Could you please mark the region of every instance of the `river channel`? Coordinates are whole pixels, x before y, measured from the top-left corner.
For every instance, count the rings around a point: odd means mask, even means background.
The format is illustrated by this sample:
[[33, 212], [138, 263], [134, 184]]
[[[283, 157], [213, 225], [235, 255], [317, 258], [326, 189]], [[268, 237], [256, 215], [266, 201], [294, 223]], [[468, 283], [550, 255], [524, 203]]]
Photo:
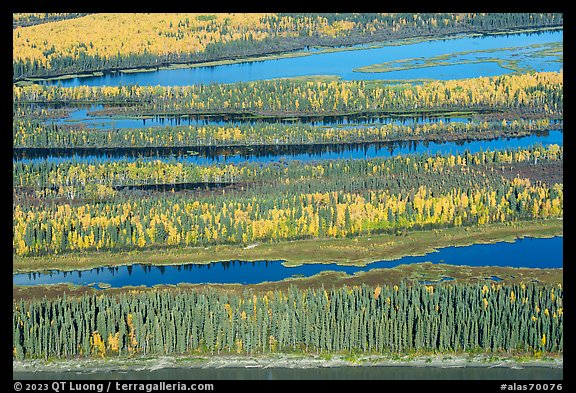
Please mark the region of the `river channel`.
[[[256, 284], [269, 281], [277, 281], [294, 277], [309, 277], [325, 271], [335, 271], [353, 274], [379, 268], [391, 268], [404, 264], [429, 262], [453, 265], [540, 268], [563, 268], [563, 237], [558, 236], [550, 238], [530, 238], [518, 239], [513, 242], [501, 242], [490, 244], [477, 244], [460, 247], [446, 247], [422, 256], [407, 256], [391, 261], [379, 261], [363, 266], [350, 266], [335, 264], [305, 264], [294, 267], [287, 267], [280, 261], [222, 261], [205, 264], [191, 264], [160, 266], [140, 264], [111, 267], [103, 267], [79, 271], [57, 271], [14, 274], [13, 285], [32, 285], [62, 283], [82, 285], [105, 283], [113, 287], [189, 283], [229, 283]], [[486, 280], [501, 281], [499, 277], [487, 275]], [[452, 277], [443, 277], [441, 281], [450, 281]], [[423, 284], [433, 284], [428, 281]]]
[[[431, 79], [442, 80], [489, 76], [525, 71], [558, 71], [562, 66], [563, 29], [535, 33], [507, 34], [458, 37], [403, 44], [399, 43], [380, 45], [362, 45], [340, 50], [302, 51], [302, 56], [213, 66], [162, 70], [145, 72], [109, 72], [101, 76], [46, 81], [45, 84], [58, 84], [64, 87], [81, 86], [127, 85], [131, 84], [146, 85], [178, 86], [205, 83], [229, 83], [279, 78], [290, 78], [323, 75], [333, 76], [346, 80], [386, 80], [390, 81]], [[364, 67], [385, 63], [389, 66], [386, 72], [362, 72]]]

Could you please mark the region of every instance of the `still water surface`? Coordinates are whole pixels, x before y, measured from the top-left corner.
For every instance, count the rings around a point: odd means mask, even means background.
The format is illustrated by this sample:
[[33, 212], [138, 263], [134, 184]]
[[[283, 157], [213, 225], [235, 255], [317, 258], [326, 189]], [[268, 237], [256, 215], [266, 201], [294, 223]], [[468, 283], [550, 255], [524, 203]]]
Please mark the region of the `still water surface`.
[[459, 154], [467, 150], [473, 153], [508, 148], [526, 148], [536, 144], [547, 146], [552, 144], [563, 145], [563, 131], [552, 130], [517, 138], [502, 137], [490, 140], [446, 142], [419, 141], [378, 142], [372, 143], [286, 145], [235, 147], [205, 147], [127, 148], [101, 149], [90, 148], [76, 149], [45, 149], [13, 148], [13, 159], [27, 163], [46, 161], [56, 163], [66, 162], [73, 159], [79, 162], [94, 164], [109, 160], [122, 160], [133, 161], [137, 159], [150, 160], [175, 160], [179, 162], [202, 165], [221, 163], [237, 164], [251, 162], [265, 163], [295, 161], [308, 162], [322, 160], [361, 159], [384, 158], [412, 154]]
[[[97, 112], [112, 107], [99, 104], [92, 105], [81, 105], [61, 107], [69, 110], [68, 117], [49, 121], [60, 125], [78, 125], [101, 130], [111, 130], [127, 128], [136, 128], [185, 125], [196, 126], [216, 125], [229, 127], [243, 124], [270, 123], [293, 124], [302, 123], [306, 125], [317, 126], [359, 127], [369, 125], [383, 125], [387, 124], [408, 125], [443, 122], [443, 123], [456, 122], [470, 123], [470, 118], [462, 117], [425, 116], [415, 117], [379, 115], [344, 115], [322, 116], [289, 117], [283, 118], [273, 117], [267, 118], [250, 116], [218, 115], [208, 115], [162, 116], [103, 116]], [[52, 105], [53, 109], [59, 106]]]
[[[408, 256], [392, 261], [382, 261], [371, 263], [365, 266], [349, 266], [334, 264], [306, 264], [295, 267], [286, 267], [279, 261], [257, 261], [253, 262], [237, 261], [214, 262], [207, 264], [192, 264], [165, 266], [156, 266], [140, 264], [112, 267], [103, 267], [80, 271], [51, 271], [47, 273], [32, 273], [14, 274], [13, 285], [31, 285], [61, 283], [71, 283], [81, 285], [96, 283], [106, 283], [114, 287], [133, 285], [153, 286], [163, 284], [194, 283], [230, 283], [255, 284], [270, 281], [278, 281], [293, 277], [309, 277], [325, 271], [333, 271], [344, 272], [349, 275], [378, 268], [391, 268], [399, 265], [425, 262], [442, 263], [451, 265], [521, 267], [532, 268], [563, 268], [563, 237], [558, 236], [551, 238], [530, 238], [518, 239], [513, 242], [500, 242], [492, 244], [478, 244], [460, 247], [447, 247], [422, 256]], [[487, 276], [486, 280], [499, 281], [501, 278]], [[451, 277], [446, 277], [441, 281], [449, 281]]]
[[13, 372], [13, 379], [18, 380], [38, 379], [47, 380], [72, 380], [76, 379], [97, 380], [207, 380], [213, 382], [218, 387], [217, 380], [502, 380], [506, 381], [513, 380], [563, 380], [563, 368], [539, 367], [512, 368], [506, 367], [468, 367], [450, 368], [428, 367], [392, 366], [357, 366], [355, 367], [295, 368], [242, 368], [238, 367], [208, 368], [166, 368], [154, 370], [111, 372], [98, 371], [92, 372]]

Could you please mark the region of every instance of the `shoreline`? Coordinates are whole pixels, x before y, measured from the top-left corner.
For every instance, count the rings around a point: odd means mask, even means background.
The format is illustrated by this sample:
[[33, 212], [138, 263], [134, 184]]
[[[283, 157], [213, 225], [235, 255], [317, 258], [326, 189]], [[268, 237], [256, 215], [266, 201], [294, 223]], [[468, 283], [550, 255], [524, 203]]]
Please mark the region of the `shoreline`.
[[248, 245], [215, 245], [207, 247], [142, 250], [133, 250], [125, 252], [112, 251], [57, 255], [38, 257], [13, 257], [13, 274], [25, 273], [56, 269], [62, 271], [85, 270], [97, 267], [108, 267], [129, 265], [137, 263], [155, 265], [208, 264], [212, 262], [232, 260], [252, 261], [267, 260], [282, 260], [284, 265], [288, 267], [312, 263], [364, 266], [375, 261], [396, 260], [406, 256], [421, 256], [441, 248], [514, 241], [518, 238], [563, 236], [563, 221], [560, 217], [544, 220], [491, 224], [477, 227], [455, 227], [440, 229], [413, 231], [404, 236], [389, 234], [364, 235], [353, 238], [319, 239], [310, 239], [287, 241], [276, 243], [259, 243]]
[[[293, 286], [300, 289], [315, 288], [338, 288], [364, 285], [379, 286], [386, 285], [390, 287], [405, 282], [409, 285], [439, 285], [488, 283], [502, 285], [529, 283], [536, 283], [543, 285], [564, 285], [563, 268], [530, 268], [479, 266], [461, 266], [427, 262], [422, 263], [404, 264], [394, 267], [376, 268], [351, 274], [329, 270], [307, 277], [290, 277], [277, 281], [266, 281], [251, 284], [233, 283], [199, 283], [158, 284], [150, 286], [140, 285], [126, 285], [118, 287], [104, 287], [98, 284], [99, 289], [94, 285], [74, 284], [70, 283], [27, 285], [13, 285], [13, 300], [21, 300], [59, 297], [65, 294], [70, 298], [86, 295], [102, 294], [104, 290], [107, 295], [116, 296], [134, 291], [138, 293], [164, 291], [179, 293], [196, 292], [213, 289], [240, 294], [247, 290], [262, 294], [276, 290], [287, 291]], [[501, 281], [494, 281], [494, 276]], [[447, 276], [450, 280], [444, 280]]]
[[245, 355], [188, 356], [184, 355], [124, 358], [90, 359], [50, 360], [52, 361], [36, 360], [13, 361], [13, 372], [77, 372], [88, 373], [96, 371], [104, 372], [125, 371], [153, 371], [163, 369], [183, 369], [252, 368], [296, 368], [301, 369], [320, 368], [355, 367], [406, 367], [461, 368], [465, 367], [490, 368], [496, 367], [519, 368], [539, 367], [546, 368], [563, 368], [563, 355], [551, 354], [547, 357], [539, 358], [532, 356], [522, 356], [495, 354], [480, 354], [476, 355], [447, 353], [448, 354], [410, 355], [366, 355], [358, 356], [325, 354], [321, 355], [295, 355], [291, 354]]

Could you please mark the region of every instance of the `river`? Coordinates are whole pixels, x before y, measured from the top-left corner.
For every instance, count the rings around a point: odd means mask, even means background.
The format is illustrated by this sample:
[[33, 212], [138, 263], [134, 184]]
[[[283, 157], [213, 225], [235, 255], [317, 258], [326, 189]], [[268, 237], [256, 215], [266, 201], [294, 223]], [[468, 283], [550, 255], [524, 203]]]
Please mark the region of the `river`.
[[[164, 70], [132, 73], [109, 72], [101, 76], [46, 81], [45, 84], [58, 84], [65, 87], [80, 86], [127, 85], [131, 84], [146, 85], [178, 86], [205, 83], [227, 83], [268, 79], [323, 75], [335, 76], [345, 80], [376, 80], [453, 79], [500, 75], [517, 71], [558, 71], [562, 66], [562, 54], [554, 53], [563, 43], [563, 30], [533, 33], [489, 35], [440, 39], [400, 45], [396, 43], [377, 46], [367, 45], [353, 47], [348, 50], [302, 52], [302, 56], [215, 66]], [[387, 72], [359, 72], [359, 68], [388, 62], [391, 70]]]
[[[301, 277], [309, 277], [325, 271], [333, 271], [344, 272], [349, 275], [380, 268], [391, 268], [405, 264], [428, 262], [462, 266], [491, 266], [537, 268], [563, 268], [563, 237], [558, 236], [551, 238], [530, 238], [518, 239], [513, 242], [501, 242], [490, 244], [477, 244], [461, 247], [448, 247], [420, 256], [407, 256], [391, 261], [382, 261], [371, 263], [365, 266], [350, 266], [334, 264], [305, 264], [295, 267], [287, 267], [280, 261], [256, 261], [252, 262], [236, 261], [213, 262], [208, 264], [192, 264], [157, 266], [139, 264], [113, 267], [103, 267], [79, 271], [62, 271], [54, 270], [42, 273], [25, 273], [13, 275], [13, 285], [31, 285], [65, 283], [84, 285], [96, 283], [105, 283], [115, 287], [187, 283], [229, 283], [256, 284], [269, 281], [278, 281], [296, 276]], [[485, 278], [492, 281], [501, 281], [500, 277], [490, 276]], [[444, 277], [441, 281], [449, 281], [452, 277]]]
[[[323, 75], [348, 80], [416, 81], [434, 79], [447, 80], [533, 71], [559, 71], [563, 65], [563, 30], [535, 33], [458, 37], [403, 44], [364, 45], [332, 51], [319, 48], [304, 52], [299, 56], [216, 66], [128, 73], [111, 71], [100, 77], [87, 77], [41, 82], [63, 86], [148, 85], [177, 86], [205, 83], [226, 83]], [[414, 263], [428, 262], [462, 266], [503, 266], [537, 268], [563, 268], [563, 236], [544, 239], [526, 238], [509, 243], [479, 244], [462, 247], [447, 247], [422, 256], [408, 256], [392, 261], [379, 261], [363, 266], [346, 266], [334, 264], [306, 264], [296, 267], [287, 267], [280, 261], [217, 261], [207, 264], [191, 264], [164, 266], [153, 266], [141, 264], [69, 272], [57, 271], [13, 275], [13, 285], [36, 285], [65, 282], [82, 285], [105, 283], [111, 286], [173, 284], [184, 283], [233, 283], [252, 284], [295, 277], [309, 277], [324, 271], [337, 271], [350, 274]], [[472, 152], [529, 146], [536, 143], [563, 145], [563, 132], [556, 130], [519, 138], [501, 138], [483, 141], [363, 143], [354, 144], [216, 148], [194, 149], [197, 154], [187, 154], [190, 148], [122, 149], [106, 151], [90, 149], [61, 151], [48, 149], [14, 151], [14, 159], [24, 161], [45, 160], [60, 162], [72, 158], [88, 162], [107, 160], [147, 158], [172, 158], [196, 164], [259, 162], [274, 162], [290, 160], [310, 161], [328, 159], [363, 159], [420, 153], [458, 153], [468, 150]], [[39, 372], [13, 371], [13, 379], [70, 380], [272, 380], [371, 380], [562, 380], [563, 367], [507, 367], [495, 364], [491, 367], [444, 367], [376, 366], [297, 368], [279, 367], [208, 367], [144, 369], [109, 372], [98, 370]], [[75, 109], [68, 118], [55, 120], [61, 124], [79, 124], [97, 129], [181, 125], [239, 124], [257, 120], [208, 117], [174, 118], [114, 118], [89, 116], [87, 112], [103, 108], [94, 106]], [[308, 124], [330, 126], [358, 126], [395, 123], [412, 124], [438, 120], [429, 118], [411, 119], [341, 117], [336, 119], [317, 118], [309, 120]], [[486, 274], [486, 282], [497, 282], [503, 278]], [[471, 121], [466, 118], [443, 118], [442, 121]], [[290, 119], [278, 119], [283, 123], [292, 123]], [[452, 277], [446, 276], [439, 281], [450, 281]], [[422, 281], [428, 286], [436, 282]]]

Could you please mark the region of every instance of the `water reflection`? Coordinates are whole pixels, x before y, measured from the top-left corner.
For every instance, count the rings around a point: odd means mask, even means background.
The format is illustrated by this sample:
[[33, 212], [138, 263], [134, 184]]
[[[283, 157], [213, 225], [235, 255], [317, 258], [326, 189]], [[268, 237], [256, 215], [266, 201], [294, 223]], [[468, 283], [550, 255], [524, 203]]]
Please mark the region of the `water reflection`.
[[236, 126], [246, 124], [292, 124], [299, 123], [312, 126], [334, 126], [357, 127], [371, 125], [384, 125], [388, 124], [405, 125], [411, 125], [429, 123], [468, 122], [472, 120], [465, 116], [445, 116], [440, 113], [436, 115], [417, 116], [393, 115], [389, 114], [381, 115], [369, 112], [356, 114], [342, 115], [319, 115], [311, 116], [269, 117], [239, 114], [218, 114], [210, 115], [202, 114], [151, 116], [123, 116], [119, 115], [111, 116], [102, 114], [108, 109], [120, 105], [101, 105], [97, 104], [89, 105], [66, 105], [50, 103], [46, 104], [26, 104], [25, 108], [29, 110], [36, 110], [46, 106], [54, 110], [60, 109], [67, 113], [66, 117], [46, 120], [47, 122], [62, 125], [81, 125], [85, 127], [99, 129], [112, 129], [137, 128], [161, 126], [178, 126], [182, 125], [197, 126], [219, 125]]
[[[453, 265], [518, 267], [533, 268], [563, 268], [563, 237], [552, 238], [531, 238], [519, 239], [511, 243], [505, 242], [490, 244], [479, 244], [462, 247], [447, 247], [423, 256], [409, 256], [391, 261], [382, 261], [371, 263], [365, 266], [350, 266], [333, 264], [306, 264], [295, 267], [285, 267], [280, 260], [250, 261], [235, 260], [196, 264], [156, 266], [145, 264], [136, 264], [127, 266], [99, 267], [90, 270], [67, 272], [53, 270], [48, 272], [15, 274], [13, 278], [13, 285], [34, 285], [66, 282], [83, 285], [99, 282], [109, 284], [113, 287], [168, 284], [189, 283], [230, 283], [253, 284], [269, 281], [278, 281], [292, 277], [309, 277], [325, 271], [335, 271], [353, 274], [378, 268], [390, 268], [404, 264], [429, 262]], [[492, 276], [485, 279], [495, 281], [501, 281], [502, 277]], [[443, 277], [441, 281], [450, 281], [452, 277]], [[423, 281], [430, 286], [437, 281]]]
[[103, 148], [50, 149], [13, 148], [13, 159], [27, 163], [47, 161], [57, 163], [72, 159], [85, 163], [100, 163], [107, 160], [124, 160], [131, 161], [139, 159], [149, 160], [166, 159], [185, 163], [200, 164], [260, 162], [284, 162], [295, 160], [306, 162], [310, 161], [332, 159], [364, 159], [392, 157], [401, 154], [457, 154], [468, 150], [472, 153], [489, 150], [525, 147], [540, 143], [544, 146], [554, 144], [563, 145], [563, 131], [554, 130], [535, 133], [531, 135], [517, 138], [502, 137], [490, 140], [442, 142], [428, 141], [407, 141], [364, 143], [253, 146], [215, 147], [202, 146], [182, 147], [130, 148], [107, 149]]
[[508, 381], [512, 380], [561, 381], [563, 377], [563, 367], [544, 367], [527, 366], [521, 367], [508, 367], [503, 362], [480, 366], [476, 366], [468, 364], [464, 367], [456, 367], [451, 363], [447, 365], [418, 367], [414, 363], [407, 366], [398, 365], [390, 366], [364, 366], [312, 367], [308, 368], [290, 367], [244, 367], [236, 366], [220, 367], [216, 366], [208, 367], [159, 368], [135, 370], [123, 370], [114, 372], [90, 369], [70, 371], [47, 372], [39, 371], [13, 371], [13, 380], [32, 380], [37, 379], [53, 381], [58, 380], [201, 380], [210, 381], [233, 380], [467, 380], [493, 380]]
[[[144, 85], [178, 86], [195, 84], [222, 83], [320, 75], [336, 76], [344, 80], [374, 79], [378, 80], [435, 79], [456, 79], [506, 74], [514, 71], [501, 67], [507, 62], [515, 62], [520, 68], [541, 71], [558, 71], [562, 66], [561, 62], [550, 60], [550, 56], [534, 54], [534, 45], [550, 45], [563, 42], [563, 30], [540, 32], [536, 34], [527, 33], [517, 34], [451, 38], [399, 45], [391, 45], [372, 48], [356, 48], [349, 50], [324, 53], [315, 52], [305, 56], [215, 66], [136, 73], [107, 73], [98, 77], [86, 77], [44, 82], [42, 83], [67, 87], [83, 85], [89, 86]], [[440, 56], [451, 57], [447, 65], [387, 72], [357, 72], [362, 67], [389, 62], [419, 58], [423, 60]], [[482, 52], [488, 52], [490, 58], [486, 59]], [[474, 54], [462, 55], [472, 49]]]

